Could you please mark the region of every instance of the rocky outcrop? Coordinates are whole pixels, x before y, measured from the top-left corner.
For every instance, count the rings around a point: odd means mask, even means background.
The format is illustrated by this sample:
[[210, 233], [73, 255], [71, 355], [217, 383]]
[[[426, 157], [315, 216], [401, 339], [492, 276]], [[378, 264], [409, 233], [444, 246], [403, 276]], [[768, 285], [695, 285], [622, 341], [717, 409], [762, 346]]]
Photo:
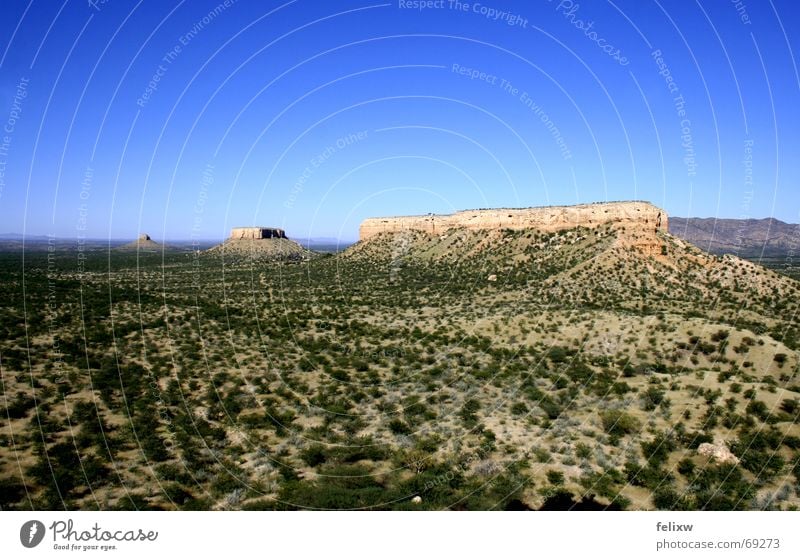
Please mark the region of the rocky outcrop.
[[232, 229], [229, 239], [233, 240], [256, 239], [285, 239], [287, 238], [284, 230], [277, 228], [255, 227], [237, 227]]
[[622, 202], [585, 204], [570, 206], [469, 210], [447, 215], [434, 215], [374, 218], [365, 219], [360, 226], [360, 240], [363, 241], [382, 233], [396, 233], [410, 231], [419, 231], [438, 236], [449, 230], [461, 228], [469, 230], [532, 229], [545, 232], [552, 232], [575, 228], [579, 226], [590, 228], [608, 224], [613, 225], [618, 232], [618, 241], [621, 246], [634, 247], [644, 254], [656, 257], [664, 256], [665, 245], [659, 235], [668, 231], [668, 217], [665, 211], [646, 201], [628, 201]]
[[502, 229], [533, 229], [549, 232], [574, 228], [578, 226], [591, 227], [609, 223], [649, 232], [668, 231], [668, 218], [665, 211], [647, 202], [630, 201], [625, 202], [586, 204], [581, 205], [477, 210], [463, 211], [447, 215], [437, 215], [431, 214], [420, 216], [370, 218], [363, 221], [358, 232], [361, 241], [383, 232], [397, 232], [414, 230], [437, 234], [456, 228], [463, 228], [471, 230]]
[[715, 459], [718, 463], [728, 463], [737, 464], [739, 460], [729, 449], [724, 443], [708, 443], [704, 442], [699, 445], [697, 450], [698, 454], [704, 456]]

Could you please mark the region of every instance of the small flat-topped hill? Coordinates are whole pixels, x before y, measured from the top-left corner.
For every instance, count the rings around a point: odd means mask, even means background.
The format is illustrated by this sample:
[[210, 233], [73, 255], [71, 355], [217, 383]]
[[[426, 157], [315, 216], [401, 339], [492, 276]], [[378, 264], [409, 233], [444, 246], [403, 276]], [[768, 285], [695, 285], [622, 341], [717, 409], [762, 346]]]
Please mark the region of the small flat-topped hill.
[[294, 261], [307, 259], [312, 253], [287, 237], [284, 229], [268, 227], [236, 227], [231, 230], [231, 236], [221, 244], [209, 249], [206, 253], [219, 255], [242, 256], [263, 260], [279, 260]]

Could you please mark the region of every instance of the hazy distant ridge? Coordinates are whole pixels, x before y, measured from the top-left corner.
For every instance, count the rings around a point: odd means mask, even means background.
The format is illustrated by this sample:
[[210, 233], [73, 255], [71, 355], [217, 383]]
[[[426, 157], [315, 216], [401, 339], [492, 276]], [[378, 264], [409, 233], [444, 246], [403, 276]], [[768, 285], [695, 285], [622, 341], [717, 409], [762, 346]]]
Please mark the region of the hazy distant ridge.
[[774, 218], [752, 219], [689, 218], [669, 217], [669, 233], [686, 240], [708, 252], [716, 254], [729, 253], [747, 257], [762, 256], [781, 256], [798, 252], [800, 248], [800, 224], [789, 224]]

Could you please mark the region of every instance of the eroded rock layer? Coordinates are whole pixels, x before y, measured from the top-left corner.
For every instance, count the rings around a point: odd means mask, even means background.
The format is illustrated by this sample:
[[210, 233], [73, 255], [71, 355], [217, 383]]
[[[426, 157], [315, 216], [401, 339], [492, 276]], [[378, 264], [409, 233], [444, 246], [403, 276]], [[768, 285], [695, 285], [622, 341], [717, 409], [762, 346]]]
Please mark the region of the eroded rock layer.
[[587, 204], [581, 205], [478, 210], [469, 210], [447, 215], [434, 215], [368, 218], [361, 223], [359, 234], [361, 241], [383, 232], [399, 232], [413, 230], [436, 234], [450, 229], [463, 228], [472, 230], [497, 229], [536, 229], [542, 231], [557, 231], [581, 226], [590, 227], [610, 223], [650, 232], [667, 231], [668, 219], [666, 212], [648, 202], [631, 201], [623, 202]]
[[254, 239], [271, 239], [275, 238], [280, 239], [285, 239], [286, 235], [283, 229], [276, 228], [256, 227], [238, 227], [236, 228], [232, 228], [230, 238], [231, 240]]

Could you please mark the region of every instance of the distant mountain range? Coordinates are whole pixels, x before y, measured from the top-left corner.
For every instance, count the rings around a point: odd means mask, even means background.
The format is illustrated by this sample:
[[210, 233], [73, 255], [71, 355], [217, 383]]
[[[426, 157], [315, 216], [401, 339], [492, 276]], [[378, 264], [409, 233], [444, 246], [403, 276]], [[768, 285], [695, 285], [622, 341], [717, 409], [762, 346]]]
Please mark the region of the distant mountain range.
[[669, 217], [669, 233], [690, 242], [705, 251], [715, 254], [732, 254], [742, 257], [774, 257], [800, 252], [800, 224], [789, 224], [773, 218], [755, 219], [686, 218]]
[[[684, 218], [670, 216], [669, 221], [669, 233], [683, 239], [712, 254], [732, 254], [746, 258], [785, 256], [791, 254], [800, 253], [800, 224], [790, 224], [774, 218], [752, 219], [706, 218]], [[325, 252], [334, 252], [342, 250], [354, 242], [325, 237], [296, 239], [302, 246], [313, 250]], [[23, 235], [15, 233], [1, 233], [0, 238], [0, 249], [18, 249], [22, 247]], [[47, 235], [25, 235], [26, 246], [29, 250], [46, 249]], [[124, 244], [126, 240], [96, 240], [87, 240], [90, 247], [106, 248]], [[74, 239], [56, 239], [56, 243], [60, 245], [76, 243]], [[176, 248], [192, 244], [188, 241], [182, 242], [170, 241], [171, 245]], [[199, 248], [206, 249], [216, 243], [212, 241], [205, 241], [199, 244]]]
[[23, 237], [27, 240], [34, 241], [47, 241], [49, 238], [45, 235], [24, 235], [17, 233], [0, 233], [0, 240], [15, 240], [22, 241]]

